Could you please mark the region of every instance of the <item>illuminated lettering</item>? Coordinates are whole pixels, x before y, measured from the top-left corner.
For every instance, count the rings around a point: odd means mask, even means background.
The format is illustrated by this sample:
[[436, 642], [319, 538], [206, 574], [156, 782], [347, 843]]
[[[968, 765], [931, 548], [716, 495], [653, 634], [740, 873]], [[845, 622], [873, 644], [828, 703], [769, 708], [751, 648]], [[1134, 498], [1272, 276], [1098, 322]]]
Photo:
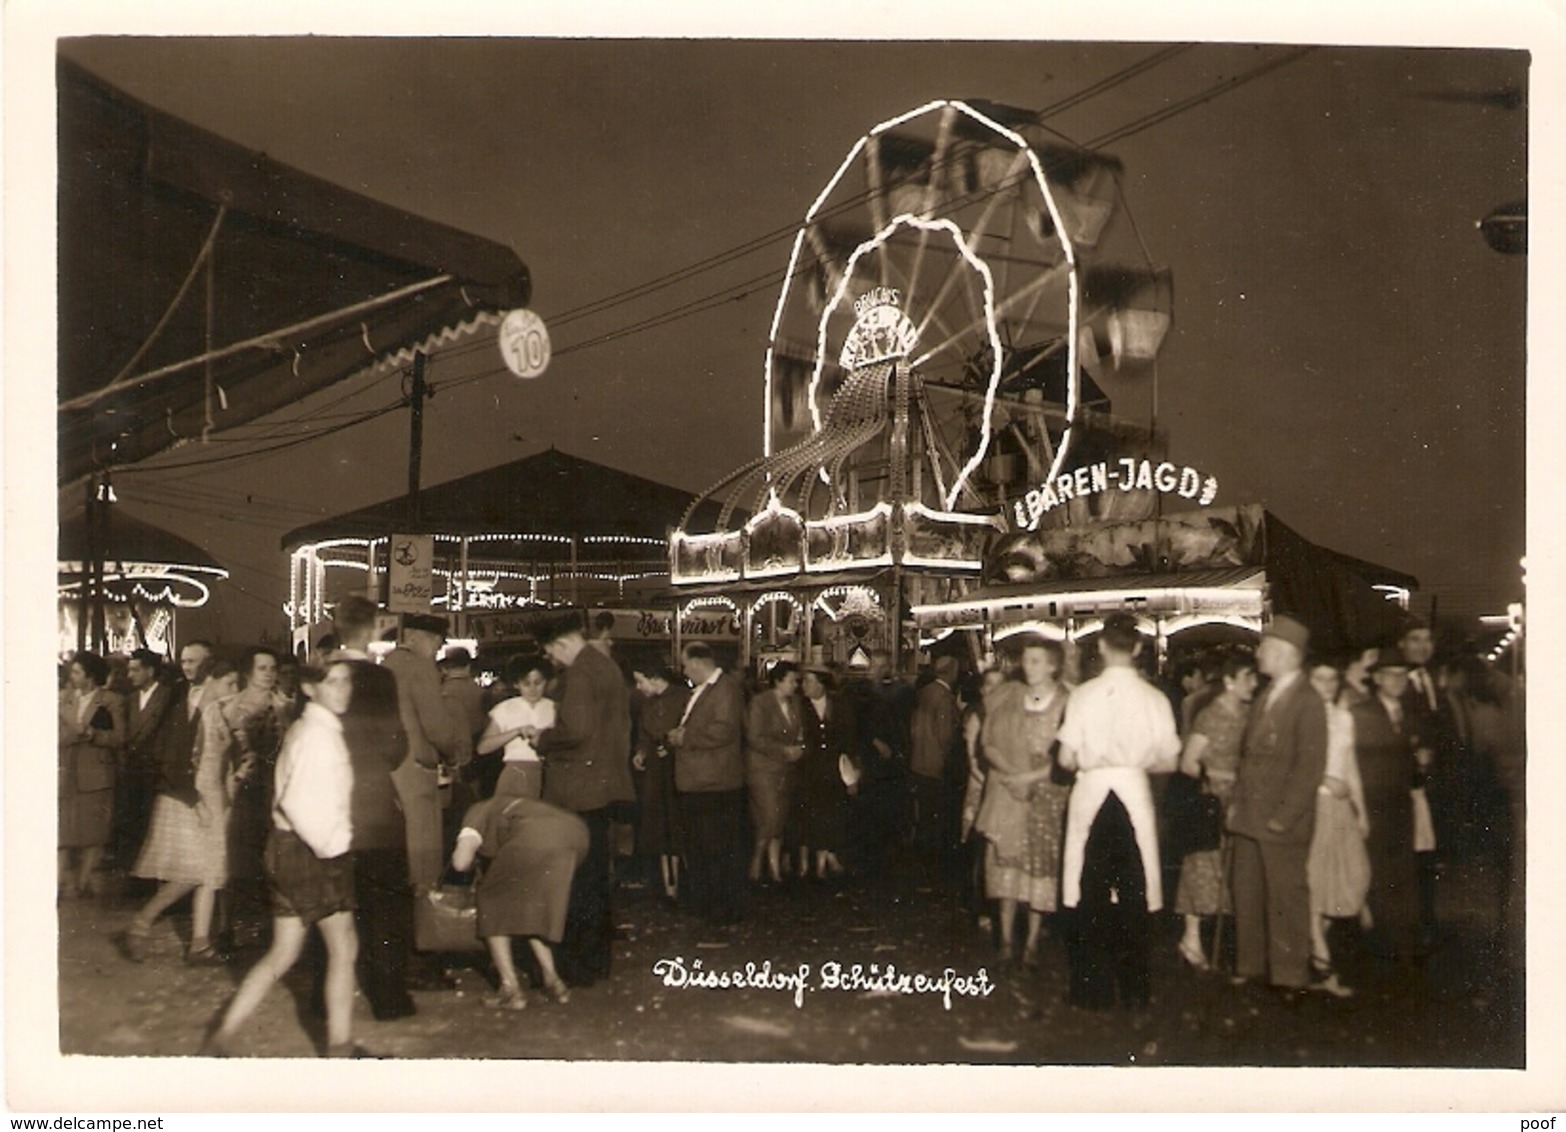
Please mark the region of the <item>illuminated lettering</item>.
[[1113, 467], [1106, 461], [1083, 466], [1062, 474], [1029, 490], [1013, 504], [1014, 529], [1036, 530], [1044, 515], [1073, 499], [1081, 499], [1109, 491], [1112, 484], [1124, 492], [1136, 490], [1157, 491], [1196, 500], [1200, 506], [1209, 506], [1216, 497], [1218, 486], [1216, 477], [1205, 476], [1193, 467], [1176, 465], [1171, 462], [1122, 457], [1115, 459]]

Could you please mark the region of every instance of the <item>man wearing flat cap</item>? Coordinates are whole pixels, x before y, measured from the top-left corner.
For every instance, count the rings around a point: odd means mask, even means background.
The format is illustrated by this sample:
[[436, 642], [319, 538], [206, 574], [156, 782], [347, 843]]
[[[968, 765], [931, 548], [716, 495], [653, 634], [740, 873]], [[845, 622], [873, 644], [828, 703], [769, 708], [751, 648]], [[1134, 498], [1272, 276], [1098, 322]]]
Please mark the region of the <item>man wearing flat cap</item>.
[[1272, 679], [1268, 688], [1255, 697], [1247, 724], [1228, 822], [1233, 838], [1233, 892], [1236, 919], [1237, 977], [1294, 992], [1310, 986], [1310, 920], [1307, 860], [1314, 827], [1316, 790], [1325, 773], [1327, 746], [1326, 705], [1304, 676], [1303, 668], [1309, 641], [1309, 628], [1292, 617], [1279, 615], [1264, 629], [1256, 654], [1258, 671]]

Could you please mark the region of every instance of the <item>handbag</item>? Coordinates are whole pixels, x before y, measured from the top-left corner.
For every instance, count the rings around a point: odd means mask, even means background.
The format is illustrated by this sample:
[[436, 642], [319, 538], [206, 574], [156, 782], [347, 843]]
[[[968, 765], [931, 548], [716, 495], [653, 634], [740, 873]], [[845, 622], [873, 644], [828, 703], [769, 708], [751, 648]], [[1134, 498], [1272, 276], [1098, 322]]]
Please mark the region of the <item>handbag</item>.
[[1222, 800], [1215, 794], [1201, 788], [1195, 779], [1178, 772], [1171, 775], [1165, 793], [1164, 805], [1168, 820], [1167, 846], [1171, 859], [1179, 859], [1190, 853], [1218, 850], [1221, 843], [1224, 820]]
[[1208, 852], [1217, 850], [1221, 844], [1224, 820], [1222, 801], [1217, 795], [1204, 791], [1195, 797], [1190, 813], [1191, 828], [1187, 841], [1187, 852]]
[[414, 908], [414, 945], [416, 950], [426, 952], [469, 952], [485, 950], [485, 943], [477, 936], [477, 880], [471, 885], [451, 884], [443, 877], [441, 883], [417, 895]]

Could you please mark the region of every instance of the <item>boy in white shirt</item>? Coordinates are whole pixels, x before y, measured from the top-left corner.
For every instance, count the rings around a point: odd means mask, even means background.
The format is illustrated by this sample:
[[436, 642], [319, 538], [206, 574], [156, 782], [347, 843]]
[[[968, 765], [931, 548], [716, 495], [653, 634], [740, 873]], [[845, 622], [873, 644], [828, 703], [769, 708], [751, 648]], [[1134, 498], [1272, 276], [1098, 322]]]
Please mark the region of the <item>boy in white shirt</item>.
[[354, 874], [349, 854], [352, 832], [350, 803], [353, 775], [340, 720], [352, 697], [352, 667], [341, 660], [325, 669], [301, 669], [300, 681], [310, 701], [285, 738], [274, 776], [273, 828], [266, 848], [265, 870], [273, 892], [273, 938], [270, 950], [247, 974], [203, 1052], [213, 1056], [228, 1056], [231, 1040], [269, 992], [297, 961], [311, 925], [318, 925], [328, 950], [325, 993], [328, 1057], [351, 1057], [362, 1053], [350, 1037], [358, 940], [354, 923]]

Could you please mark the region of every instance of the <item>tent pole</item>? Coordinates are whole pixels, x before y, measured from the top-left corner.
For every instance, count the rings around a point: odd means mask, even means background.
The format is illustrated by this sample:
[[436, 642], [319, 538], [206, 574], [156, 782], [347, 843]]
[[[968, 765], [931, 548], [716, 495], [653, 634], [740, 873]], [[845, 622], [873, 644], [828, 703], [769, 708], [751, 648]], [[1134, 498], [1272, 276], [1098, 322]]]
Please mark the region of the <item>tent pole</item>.
[[90, 614], [90, 598], [94, 544], [95, 477], [89, 477], [85, 484], [85, 511], [84, 528], [86, 536], [85, 551], [80, 578], [76, 649], [78, 653], [86, 652], [88, 625]]

